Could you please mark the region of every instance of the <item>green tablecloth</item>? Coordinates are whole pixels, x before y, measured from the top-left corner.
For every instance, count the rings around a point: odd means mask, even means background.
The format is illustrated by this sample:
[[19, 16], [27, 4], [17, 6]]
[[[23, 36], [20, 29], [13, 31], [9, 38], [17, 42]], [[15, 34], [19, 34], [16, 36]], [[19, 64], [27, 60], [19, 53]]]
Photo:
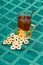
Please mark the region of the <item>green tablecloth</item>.
[[[43, 0], [0, 0], [0, 65], [43, 65]], [[7, 37], [7, 35], [8, 37], [11, 32], [17, 33], [17, 21], [18, 23], [16, 15], [21, 12], [25, 11], [25, 10], [31, 13], [34, 9], [35, 11], [31, 20], [31, 23], [35, 24], [37, 26], [35, 32], [33, 32], [32, 36], [28, 45], [23, 45], [21, 50], [13, 50], [15, 51], [10, 50], [10, 45], [6, 46], [3, 45], [3, 39], [4, 41]]]

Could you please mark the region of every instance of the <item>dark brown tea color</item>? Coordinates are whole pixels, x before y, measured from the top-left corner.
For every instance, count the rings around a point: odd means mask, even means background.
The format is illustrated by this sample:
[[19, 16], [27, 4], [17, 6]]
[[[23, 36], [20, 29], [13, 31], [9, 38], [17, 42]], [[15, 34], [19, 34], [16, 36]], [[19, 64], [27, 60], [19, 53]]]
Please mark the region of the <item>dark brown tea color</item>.
[[26, 30], [30, 30], [30, 23], [31, 25], [30, 21], [31, 17], [27, 16], [19, 16], [18, 19], [18, 27], [23, 30], [28, 31]]

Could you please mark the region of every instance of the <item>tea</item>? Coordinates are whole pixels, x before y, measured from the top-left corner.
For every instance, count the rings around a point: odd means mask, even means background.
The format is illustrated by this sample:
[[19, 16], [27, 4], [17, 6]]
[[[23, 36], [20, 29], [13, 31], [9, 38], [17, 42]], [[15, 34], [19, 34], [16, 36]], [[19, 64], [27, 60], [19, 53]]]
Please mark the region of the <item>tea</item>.
[[31, 17], [27, 16], [19, 16], [18, 19], [18, 27], [23, 30], [28, 31], [26, 30], [30, 30], [30, 21]]

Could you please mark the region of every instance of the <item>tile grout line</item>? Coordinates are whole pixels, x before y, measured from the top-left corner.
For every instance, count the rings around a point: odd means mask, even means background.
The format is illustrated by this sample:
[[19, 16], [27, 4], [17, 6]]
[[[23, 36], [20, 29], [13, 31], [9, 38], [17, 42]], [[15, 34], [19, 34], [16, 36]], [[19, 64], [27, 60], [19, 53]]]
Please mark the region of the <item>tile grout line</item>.
[[39, 55], [32, 61], [31, 65], [35, 62], [41, 57], [41, 53], [39, 53]]
[[[34, 41], [34, 43], [33, 44], [31, 44], [31, 46], [28, 48], [24, 52], [22, 52], [21, 56], [23, 53], [26, 53], [39, 40], [40, 37], [37, 39], [37, 41]], [[40, 35], [41, 36], [41, 35]]]

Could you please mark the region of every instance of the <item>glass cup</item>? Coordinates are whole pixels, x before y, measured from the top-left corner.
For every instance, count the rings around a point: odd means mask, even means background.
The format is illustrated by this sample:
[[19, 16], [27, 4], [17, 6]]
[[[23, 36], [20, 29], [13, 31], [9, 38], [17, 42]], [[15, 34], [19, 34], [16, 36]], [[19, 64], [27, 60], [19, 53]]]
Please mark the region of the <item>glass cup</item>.
[[32, 32], [36, 29], [36, 26], [35, 25], [31, 23], [31, 20], [33, 12], [31, 14], [29, 13], [24, 13], [26, 12], [18, 14], [18, 36], [24, 38], [28, 39], [32, 36]]

